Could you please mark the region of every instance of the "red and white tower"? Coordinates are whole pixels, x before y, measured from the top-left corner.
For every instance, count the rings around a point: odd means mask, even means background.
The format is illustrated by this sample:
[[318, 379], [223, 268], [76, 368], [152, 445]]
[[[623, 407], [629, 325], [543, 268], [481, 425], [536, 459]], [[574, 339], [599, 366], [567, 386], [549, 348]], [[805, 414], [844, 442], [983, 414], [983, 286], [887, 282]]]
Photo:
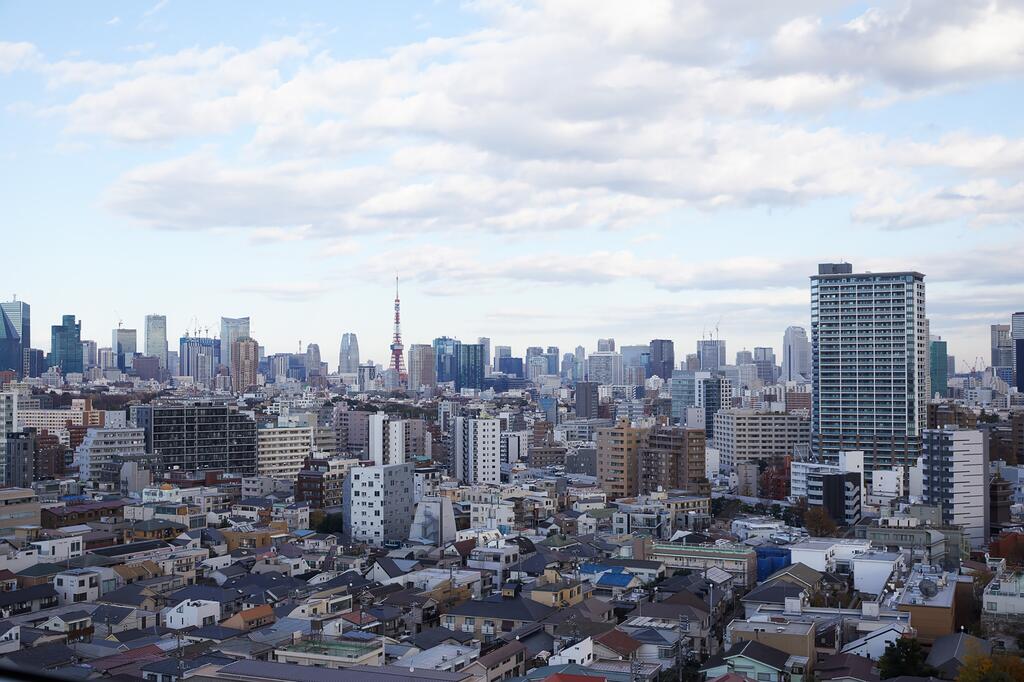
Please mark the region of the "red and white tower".
[[400, 300], [398, 290], [398, 278], [396, 274], [396, 296], [394, 302], [394, 326], [393, 341], [390, 347], [392, 356], [390, 368], [396, 370], [403, 384], [407, 379], [407, 377], [404, 366], [403, 352], [404, 348], [401, 338], [400, 321]]

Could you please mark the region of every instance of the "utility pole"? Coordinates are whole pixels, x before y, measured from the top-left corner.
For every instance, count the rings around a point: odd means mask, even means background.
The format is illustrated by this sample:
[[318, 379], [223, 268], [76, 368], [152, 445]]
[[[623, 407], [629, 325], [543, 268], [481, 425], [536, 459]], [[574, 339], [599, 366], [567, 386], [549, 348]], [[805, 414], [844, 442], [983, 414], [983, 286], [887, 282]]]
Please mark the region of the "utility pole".
[[689, 617], [684, 614], [680, 614], [678, 623], [679, 629], [679, 639], [677, 643], [677, 678], [678, 682], [682, 682], [683, 678], [683, 668], [685, 661], [685, 657], [683, 649], [683, 643], [684, 633], [688, 633], [689, 627]]

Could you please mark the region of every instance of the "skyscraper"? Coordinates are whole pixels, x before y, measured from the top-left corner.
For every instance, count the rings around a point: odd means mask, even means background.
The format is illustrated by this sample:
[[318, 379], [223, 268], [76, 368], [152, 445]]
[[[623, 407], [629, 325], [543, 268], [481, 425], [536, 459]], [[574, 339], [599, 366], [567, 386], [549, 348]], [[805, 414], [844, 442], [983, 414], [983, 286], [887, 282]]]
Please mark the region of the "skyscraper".
[[257, 342], [250, 337], [243, 337], [236, 340], [232, 349], [233, 365], [231, 376], [233, 391], [241, 392], [256, 385], [259, 362], [259, 347]]
[[484, 349], [484, 362], [485, 376], [490, 376], [492, 369], [491, 339], [487, 337], [478, 337], [478, 342]]
[[732, 384], [725, 376], [716, 375], [697, 377], [695, 389], [697, 406], [704, 409], [705, 421], [705, 430], [707, 442], [714, 443], [714, 435], [715, 415], [721, 409], [732, 408]]
[[309, 343], [307, 347], [304, 360], [307, 382], [311, 376], [315, 376], [320, 374], [321, 362], [320, 350], [318, 344], [314, 343]]
[[61, 325], [52, 325], [51, 330], [51, 349], [48, 363], [50, 367], [58, 367], [63, 374], [74, 373], [81, 373], [83, 369], [81, 341], [81, 323], [76, 321], [74, 315], [63, 315]]
[[355, 333], [344, 333], [341, 342], [339, 357], [339, 373], [357, 373], [360, 362], [360, 357], [357, 336]]
[[929, 343], [930, 362], [929, 363], [931, 391], [929, 399], [936, 394], [942, 397], [946, 397], [948, 393], [948, 376], [947, 343], [938, 337], [933, 337]]
[[755, 347], [753, 353], [753, 361], [756, 366], [758, 379], [765, 385], [770, 385], [775, 383], [776, 379], [776, 357], [773, 349], [769, 347]]
[[118, 327], [112, 331], [112, 343], [111, 347], [116, 357], [117, 368], [124, 372], [127, 369], [131, 369], [134, 357], [137, 352], [137, 333], [135, 329], [130, 329]]
[[456, 381], [456, 375], [458, 359], [458, 349], [461, 344], [459, 340], [445, 336], [434, 338], [433, 347], [435, 352], [436, 364], [436, 375], [438, 383], [444, 383]]
[[0, 307], [0, 371], [11, 370], [21, 375], [23, 366], [21, 338], [15, 325], [5, 310]]
[[410, 391], [418, 391], [422, 387], [435, 388], [437, 383], [436, 370], [436, 360], [433, 346], [427, 344], [412, 344], [409, 350], [409, 370], [408, 387]]
[[167, 336], [167, 327], [166, 316], [162, 315], [153, 314], [145, 316], [145, 355], [157, 357], [160, 369], [166, 369], [167, 365], [167, 353], [168, 349]]
[[727, 364], [726, 355], [726, 341], [721, 339], [702, 339], [697, 341], [697, 352], [699, 369], [703, 371], [715, 370]]
[[990, 326], [991, 344], [991, 367], [1013, 367], [1013, 346], [1011, 334], [1011, 325], [1007, 324], [995, 324]]
[[1024, 312], [1016, 312], [1011, 316], [1010, 335], [1013, 348], [1013, 355], [1012, 353], [1015, 381], [1018, 391], [1024, 392]]
[[83, 366], [86, 370], [92, 367], [98, 366], [98, 350], [97, 343], [92, 340], [84, 340], [81, 342], [83, 355]]
[[221, 363], [227, 366], [229, 370], [229, 374], [233, 376], [235, 371], [233, 353], [234, 345], [237, 340], [250, 336], [250, 317], [236, 318], [231, 318], [221, 317]]
[[622, 358], [619, 353], [611, 351], [598, 351], [590, 355], [587, 359], [587, 379], [600, 384], [609, 385], [623, 385], [624, 376]]
[[483, 418], [455, 417], [452, 429], [452, 458], [454, 475], [459, 481], [469, 484], [500, 484], [500, 420]]
[[597, 342], [597, 352], [615, 352], [616, 348], [615, 339], [613, 338], [599, 338]]
[[962, 525], [970, 540], [971, 547], [977, 549], [987, 545], [989, 533], [989, 506], [988, 461], [982, 432], [975, 430], [962, 430], [948, 427], [944, 429], [927, 429], [923, 431], [920, 466], [922, 488], [921, 493], [924, 503], [941, 508], [942, 523], [949, 525]]
[[455, 387], [457, 391], [465, 388], [479, 390], [483, 388], [484, 372], [484, 347], [480, 344], [461, 344], [458, 350], [457, 361], [457, 370], [455, 378]]
[[811, 279], [812, 381], [812, 451], [835, 462], [841, 451], [864, 451], [865, 472], [914, 464], [919, 454], [921, 433], [926, 424], [928, 349], [924, 275], [918, 272], [854, 273], [850, 264], [822, 264]]
[[23, 301], [19, 301], [16, 297], [12, 301], [6, 302], [0, 302], [0, 308], [7, 314], [14, 326], [20, 338], [23, 350], [31, 347], [31, 324], [30, 305]]
[[598, 383], [589, 381], [577, 381], [575, 388], [575, 407], [576, 417], [580, 419], [592, 419], [597, 418], [599, 401], [598, 390]]
[[657, 376], [666, 381], [671, 378], [675, 365], [673, 341], [666, 339], [652, 339], [649, 345], [650, 353], [648, 376]]
[[181, 376], [191, 376], [198, 385], [207, 386], [212, 380], [220, 361], [221, 341], [212, 338], [183, 336], [179, 340], [179, 368], [170, 368]]
[[781, 381], [786, 382], [805, 380], [811, 378], [811, 345], [804, 327], [790, 326], [785, 331], [783, 341], [783, 359]]

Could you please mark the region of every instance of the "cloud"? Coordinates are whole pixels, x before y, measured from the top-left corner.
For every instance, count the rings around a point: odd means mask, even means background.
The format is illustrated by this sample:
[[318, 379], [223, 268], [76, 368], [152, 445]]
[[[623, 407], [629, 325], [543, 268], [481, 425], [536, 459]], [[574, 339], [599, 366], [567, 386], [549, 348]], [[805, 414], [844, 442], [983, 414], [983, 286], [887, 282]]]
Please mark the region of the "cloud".
[[[620, 4], [569, 1], [520, 4], [490, 1], [470, 4], [487, 25], [478, 31], [395, 46], [383, 54], [357, 58], [338, 58], [311, 36], [280, 37], [246, 50], [227, 45], [201, 46], [115, 63], [79, 59], [44, 62], [32, 47], [0, 48], [0, 64], [33, 64], [52, 90], [71, 93], [43, 113], [63, 119], [67, 136], [173, 149], [122, 174], [106, 191], [103, 206], [144, 226], [178, 230], [245, 229], [255, 238], [340, 238], [355, 234], [471, 233], [521, 234], [642, 228], [684, 209], [711, 211], [732, 208], [801, 206], [830, 198], [849, 201], [852, 221], [900, 230], [959, 221], [974, 226], [1012, 223], [1020, 207], [1024, 140], [952, 132], [939, 139], [909, 140], [822, 123], [832, 111], [885, 105], [906, 97], [1018, 73], [1024, 37], [1021, 8], [1003, 2], [920, 2], [863, 12], [842, 24], [831, 18], [848, 9], [847, 3], [789, 0], [753, 6], [733, 0], [681, 3], [654, 1], [624, 13]], [[201, 147], [211, 135], [241, 139], [241, 146]]]
[[33, 43], [23, 42], [0, 42], [0, 74], [6, 74], [32, 66], [42, 57]]
[[119, 24], [121, 20], [119, 16], [115, 16], [105, 22], [105, 24], [109, 26], [113, 26]]

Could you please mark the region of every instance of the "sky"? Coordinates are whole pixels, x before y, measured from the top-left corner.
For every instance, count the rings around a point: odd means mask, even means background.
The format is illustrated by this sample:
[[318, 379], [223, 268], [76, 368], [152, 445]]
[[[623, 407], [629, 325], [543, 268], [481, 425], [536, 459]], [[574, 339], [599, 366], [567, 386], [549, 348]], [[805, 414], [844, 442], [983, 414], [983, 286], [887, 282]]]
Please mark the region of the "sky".
[[787, 325], [809, 326], [809, 278], [819, 262], [849, 261], [857, 271], [917, 270], [926, 274], [928, 317], [963, 369], [989, 357], [989, 326], [1024, 308], [1024, 87], [1024, 2], [926, 0], [866, 3], [825, 0], [600, 2], [596, 0], [344, 3], [330, 2], [0, 2], [0, 163], [1, 286], [32, 305], [33, 346], [47, 348], [50, 327], [66, 312], [82, 318], [83, 336], [105, 346], [118, 323], [141, 330], [146, 313], [167, 314], [171, 350], [185, 330], [219, 330], [219, 317], [250, 315], [252, 335], [270, 352], [295, 351], [314, 341], [334, 368], [342, 333], [357, 332], [363, 357], [387, 363], [395, 275], [400, 277], [405, 345], [445, 335], [512, 346], [517, 355], [528, 345], [595, 348], [600, 336], [628, 345], [670, 337], [679, 360], [709, 333], [727, 340], [728, 351], [780, 345]]

